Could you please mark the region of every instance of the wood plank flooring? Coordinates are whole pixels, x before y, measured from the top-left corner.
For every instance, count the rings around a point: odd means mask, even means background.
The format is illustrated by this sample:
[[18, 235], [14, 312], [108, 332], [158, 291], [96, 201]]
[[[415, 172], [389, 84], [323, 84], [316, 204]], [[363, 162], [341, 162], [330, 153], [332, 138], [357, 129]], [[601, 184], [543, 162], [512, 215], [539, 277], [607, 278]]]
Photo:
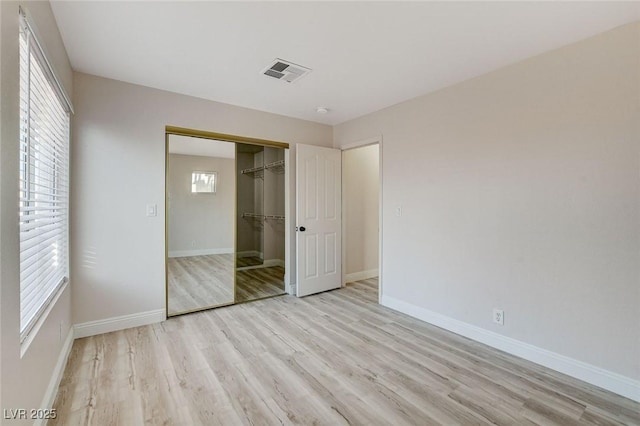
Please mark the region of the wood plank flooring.
[[[208, 307], [234, 303], [234, 267], [232, 254], [218, 254], [187, 257], [169, 258], [168, 268], [169, 316]], [[285, 294], [284, 277], [284, 268], [277, 266], [271, 267], [250, 269], [237, 271], [236, 282], [236, 302], [239, 303], [262, 298]], [[246, 260], [243, 266], [255, 265], [255, 259], [261, 262], [259, 258], [238, 258]]]
[[236, 303], [238, 303], [268, 297], [285, 294], [284, 275], [284, 268], [277, 266], [269, 267], [242, 270], [236, 271]]
[[233, 254], [217, 254], [174, 258], [168, 258], [168, 286], [169, 300], [168, 311], [170, 315], [185, 312], [204, 307], [233, 303], [234, 299], [234, 273]]
[[378, 305], [375, 279], [353, 283], [342, 289], [300, 299], [284, 296], [173, 318], [162, 323], [76, 340], [54, 403], [59, 416], [50, 425], [285, 425], [293, 424], [354, 425], [508, 424], [513, 425], [601, 425], [640, 424], [640, 404], [440, 329]]
[[236, 259], [236, 265], [238, 268], [245, 267], [262, 265], [264, 260], [257, 256], [238, 256]]

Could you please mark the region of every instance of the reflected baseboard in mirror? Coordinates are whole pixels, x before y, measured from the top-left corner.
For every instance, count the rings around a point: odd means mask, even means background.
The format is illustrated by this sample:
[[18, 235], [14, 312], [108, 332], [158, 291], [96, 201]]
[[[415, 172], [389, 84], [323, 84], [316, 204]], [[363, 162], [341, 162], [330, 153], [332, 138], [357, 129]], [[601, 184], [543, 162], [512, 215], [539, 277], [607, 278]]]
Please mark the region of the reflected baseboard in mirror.
[[234, 276], [233, 254], [218, 254], [210, 255], [168, 258], [168, 286], [169, 296], [168, 315], [174, 315], [185, 313], [204, 308], [232, 304], [234, 300], [233, 284]]

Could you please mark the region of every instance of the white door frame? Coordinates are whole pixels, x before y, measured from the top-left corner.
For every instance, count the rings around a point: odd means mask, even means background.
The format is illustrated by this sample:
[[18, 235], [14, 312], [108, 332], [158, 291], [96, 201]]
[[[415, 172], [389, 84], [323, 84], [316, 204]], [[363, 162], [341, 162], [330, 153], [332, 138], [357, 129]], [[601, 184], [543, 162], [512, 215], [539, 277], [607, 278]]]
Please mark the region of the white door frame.
[[290, 164], [291, 158], [290, 154], [291, 148], [285, 150], [284, 154], [285, 164], [285, 171], [284, 175], [285, 185], [285, 273], [284, 278], [285, 290], [286, 294], [295, 295], [294, 287], [292, 284], [292, 279], [291, 240], [291, 204], [290, 191], [292, 191], [290, 177], [291, 179], [291, 166]]
[[[380, 305], [383, 291], [383, 202], [383, 148], [382, 150], [383, 139], [382, 135], [361, 140], [340, 146], [341, 151], [345, 151], [363, 147], [376, 144], [378, 145], [379, 159], [379, 248], [379, 254], [378, 264], [379, 271], [378, 284], [378, 302]], [[346, 235], [345, 224], [345, 206], [348, 204], [343, 202], [342, 205], [342, 258], [342, 281], [344, 286], [346, 266], [346, 260], [345, 239]], [[344, 168], [344, 161], [342, 167]], [[343, 174], [344, 177], [344, 169]]]

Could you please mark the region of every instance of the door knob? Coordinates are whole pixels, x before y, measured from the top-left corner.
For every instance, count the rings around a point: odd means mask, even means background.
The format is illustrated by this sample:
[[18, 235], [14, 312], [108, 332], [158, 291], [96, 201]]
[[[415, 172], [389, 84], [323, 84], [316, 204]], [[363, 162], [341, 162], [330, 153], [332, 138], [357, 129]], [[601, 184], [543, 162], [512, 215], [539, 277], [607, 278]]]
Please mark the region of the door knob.
[[299, 230], [302, 232], [303, 232], [307, 229], [303, 226], [302, 226], [298, 228], [300, 229]]

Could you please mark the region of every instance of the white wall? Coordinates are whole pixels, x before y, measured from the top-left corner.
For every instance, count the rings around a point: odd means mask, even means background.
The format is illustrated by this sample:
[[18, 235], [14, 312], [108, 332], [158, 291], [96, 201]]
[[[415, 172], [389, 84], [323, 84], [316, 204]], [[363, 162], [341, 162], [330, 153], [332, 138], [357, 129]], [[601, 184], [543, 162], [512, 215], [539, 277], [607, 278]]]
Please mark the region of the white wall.
[[[296, 143], [331, 146], [332, 130], [329, 126], [171, 93], [80, 73], [74, 74], [74, 103], [77, 111], [73, 129], [72, 171], [74, 182], [72, 193], [72, 271], [75, 283], [72, 304], [75, 323], [80, 323], [145, 312], [156, 312], [165, 308], [164, 245], [164, 136], [165, 126], [169, 125]], [[158, 204], [158, 217], [145, 217], [145, 206], [150, 203]], [[291, 195], [296, 194], [291, 186]]]
[[343, 179], [343, 219], [345, 260], [344, 271], [347, 281], [362, 279], [366, 277], [377, 276], [379, 251], [379, 145], [377, 144], [343, 151], [342, 159]]
[[[589, 364], [637, 381], [640, 377], [640, 23], [634, 23], [334, 127], [335, 147], [383, 134], [383, 299], [416, 312], [433, 313], [503, 335]], [[505, 309], [505, 324], [501, 327], [492, 323], [492, 308]], [[395, 217], [395, 207], [402, 205], [403, 217]]]
[[[233, 253], [234, 247], [235, 179], [235, 159], [175, 154], [170, 154], [168, 167], [169, 201], [168, 205], [169, 229], [169, 256], [184, 256], [208, 253]], [[216, 171], [218, 180], [215, 194], [191, 193], [191, 180], [193, 171]], [[224, 142], [210, 141], [215, 144]]]
[[[0, 170], [2, 178], [0, 182], [0, 362], [0, 409], [39, 408], [43, 402], [46, 390], [52, 378], [60, 355], [66, 354], [65, 340], [69, 334], [71, 324], [70, 287], [66, 288], [54, 305], [22, 357], [19, 333], [19, 261], [18, 192], [19, 112], [19, 95], [18, 6], [22, 6], [31, 17], [31, 21], [36, 27], [38, 36], [57, 75], [67, 92], [72, 94], [72, 73], [64, 47], [48, 2], [15, 2], [1, 1], [0, 6]], [[11, 424], [32, 424], [33, 421], [16, 422]]]

